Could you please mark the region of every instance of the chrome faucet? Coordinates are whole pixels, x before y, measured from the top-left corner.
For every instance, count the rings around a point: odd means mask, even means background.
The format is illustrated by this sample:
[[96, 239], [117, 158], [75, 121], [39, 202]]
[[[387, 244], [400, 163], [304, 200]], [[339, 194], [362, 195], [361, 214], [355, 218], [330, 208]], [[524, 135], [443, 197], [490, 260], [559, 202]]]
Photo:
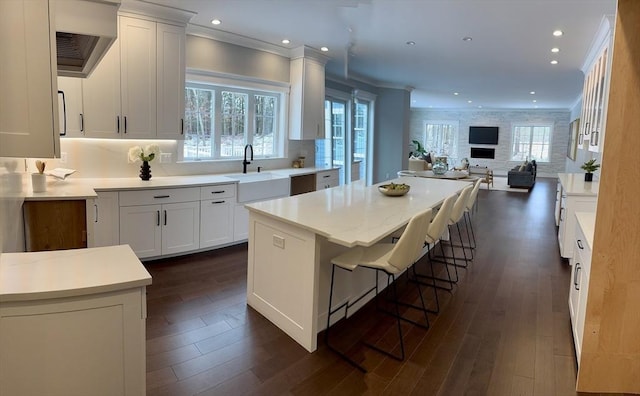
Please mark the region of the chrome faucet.
[[244, 150], [244, 159], [242, 163], [243, 165], [243, 173], [246, 174], [247, 172], [247, 165], [251, 163], [251, 162], [247, 160], [247, 148], [251, 149], [250, 150], [250, 160], [253, 161], [253, 149], [251, 144], [246, 144]]

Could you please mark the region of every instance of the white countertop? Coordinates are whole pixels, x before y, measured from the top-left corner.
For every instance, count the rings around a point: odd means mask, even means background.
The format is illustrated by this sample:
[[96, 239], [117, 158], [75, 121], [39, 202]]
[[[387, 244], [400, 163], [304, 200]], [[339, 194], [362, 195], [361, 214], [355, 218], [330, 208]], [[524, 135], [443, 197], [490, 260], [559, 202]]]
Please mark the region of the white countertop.
[[138, 287], [151, 284], [151, 277], [134, 253], [128, 245], [68, 250], [22, 253], [3, 253], [0, 257], [0, 302], [40, 300], [54, 298], [60, 298], [101, 293]]
[[599, 188], [599, 182], [595, 181], [591, 182], [584, 182], [584, 173], [558, 173], [558, 177], [566, 195], [574, 195], [597, 196]]
[[593, 242], [595, 227], [596, 213], [590, 212], [576, 212], [575, 214], [577, 221], [585, 236], [587, 244], [592, 251], [593, 249]]
[[394, 231], [407, 224], [411, 217], [426, 208], [439, 206], [445, 198], [460, 191], [469, 184], [468, 182], [410, 177], [404, 177], [391, 180], [396, 183], [405, 183], [411, 186], [409, 193], [400, 197], [388, 197], [379, 192], [377, 186], [366, 186], [363, 182], [359, 182], [305, 194], [245, 205], [251, 211], [266, 215], [325, 236], [329, 241], [349, 247], [358, 245], [369, 246], [377, 242]]
[[[63, 200], [96, 198], [96, 191], [130, 190], [191, 187], [231, 183], [237, 183], [239, 179], [232, 177], [237, 174], [222, 174], [179, 176], [152, 177], [149, 181], [144, 181], [137, 177], [119, 178], [78, 178], [70, 176], [62, 180], [47, 176], [47, 191], [38, 193], [32, 191], [29, 174], [23, 174], [22, 190], [7, 195], [26, 200]], [[287, 169], [264, 170], [284, 177], [290, 177], [315, 173], [335, 168], [293, 168]], [[257, 172], [249, 172], [252, 174]]]

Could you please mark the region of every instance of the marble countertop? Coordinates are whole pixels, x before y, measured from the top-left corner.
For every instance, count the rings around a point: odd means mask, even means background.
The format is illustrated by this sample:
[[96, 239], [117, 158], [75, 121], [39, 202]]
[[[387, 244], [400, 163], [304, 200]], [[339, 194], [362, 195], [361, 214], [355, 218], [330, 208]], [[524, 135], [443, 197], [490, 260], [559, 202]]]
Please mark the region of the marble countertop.
[[308, 230], [325, 237], [330, 241], [347, 247], [372, 245], [409, 222], [411, 217], [426, 208], [439, 206], [444, 199], [461, 191], [469, 182], [411, 177], [401, 177], [391, 181], [395, 183], [405, 183], [411, 186], [409, 193], [400, 197], [388, 197], [378, 192], [378, 185], [366, 186], [363, 182], [359, 182], [305, 194], [245, 205], [251, 211], [268, 216]]
[[599, 182], [595, 181], [591, 182], [584, 182], [584, 173], [559, 173], [558, 177], [565, 193], [569, 195], [597, 196], [599, 188]]
[[585, 236], [588, 247], [592, 250], [593, 248], [593, 242], [595, 227], [596, 213], [590, 212], [576, 212], [575, 214], [577, 221]]
[[106, 247], [53, 251], [21, 253], [3, 253], [0, 257], [0, 302], [27, 301], [95, 294], [138, 287], [151, 284], [152, 278], [128, 245]]
[[[72, 176], [62, 180], [47, 176], [47, 190], [43, 192], [33, 192], [30, 180], [30, 175], [23, 173], [21, 186], [17, 191], [4, 193], [10, 197], [23, 199], [27, 201], [87, 199], [96, 197], [96, 191], [112, 191], [169, 188], [192, 187], [240, 182], [238, 178], [234, 178], [235, 174], [220, 174], [154, 177], [147, 181], [143, 181], [137, 177], [119, 178], [76, 178]], [[285, 169], [263, 170], [268, 172], [287, 177], [311, 174], [335, 168], [293, 168]], [[255, 174], [255, 171], [247, 174]]]

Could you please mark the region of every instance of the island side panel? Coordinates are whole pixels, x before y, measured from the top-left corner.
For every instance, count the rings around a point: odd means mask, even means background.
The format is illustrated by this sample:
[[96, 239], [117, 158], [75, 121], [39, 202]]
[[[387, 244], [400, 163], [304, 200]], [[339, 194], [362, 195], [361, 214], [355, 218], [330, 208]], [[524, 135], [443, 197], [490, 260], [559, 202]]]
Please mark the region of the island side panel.
[[286, 333], [311, 353], [317, 348], [317, 331], [319, 268], [315, 234], [302, 228], [250, 211], [249, 222], [247, 296], [247, 303]]

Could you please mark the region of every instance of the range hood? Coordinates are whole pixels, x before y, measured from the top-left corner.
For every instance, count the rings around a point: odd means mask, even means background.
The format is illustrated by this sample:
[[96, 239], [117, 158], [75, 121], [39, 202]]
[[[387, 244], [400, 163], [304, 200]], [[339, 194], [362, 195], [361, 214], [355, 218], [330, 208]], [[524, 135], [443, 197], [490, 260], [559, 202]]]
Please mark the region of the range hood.
[[117, 13], [120, 1], [62, 0], [55, 0], [55, 9], [56, 44], [58, 76], [76, 77], [87, 78], [117, 38]]

